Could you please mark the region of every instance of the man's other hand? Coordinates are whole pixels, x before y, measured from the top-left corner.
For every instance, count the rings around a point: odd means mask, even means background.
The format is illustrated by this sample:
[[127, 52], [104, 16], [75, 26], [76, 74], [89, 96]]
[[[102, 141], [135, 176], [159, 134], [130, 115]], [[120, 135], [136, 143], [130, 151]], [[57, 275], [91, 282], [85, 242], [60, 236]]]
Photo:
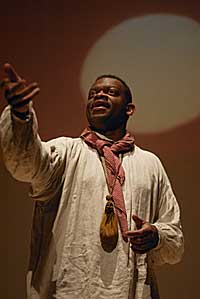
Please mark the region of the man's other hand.
[[145, 253], [154, 248], [158, 245], [159, 240], [159, 236], [157, 228], [153, 225], [143, 220], [136, 215], [133, 215], [132, 218], [134, 220], [136, 224], [137, 230], [127, 232], [127, 237], [130, 238], [131, 246], [132, 250], [136, 253], [142, 254]]

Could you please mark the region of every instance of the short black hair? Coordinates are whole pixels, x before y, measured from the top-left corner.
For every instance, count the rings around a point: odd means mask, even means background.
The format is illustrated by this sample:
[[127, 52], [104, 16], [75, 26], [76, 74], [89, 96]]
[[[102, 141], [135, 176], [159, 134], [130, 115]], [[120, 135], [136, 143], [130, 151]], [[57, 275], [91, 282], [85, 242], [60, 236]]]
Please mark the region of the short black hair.
[[123, 85], [125, 89], [125, 92], [127, 103], [132, 103], [132, 94], [130, 89], [124, 80], [123, 80], [119, 77], [115, 75], [109, 74], [105, 74], [98, 76], [95, 81], [96, 81], [103, 78], [110, 78], [115, 79], [121, 82]]

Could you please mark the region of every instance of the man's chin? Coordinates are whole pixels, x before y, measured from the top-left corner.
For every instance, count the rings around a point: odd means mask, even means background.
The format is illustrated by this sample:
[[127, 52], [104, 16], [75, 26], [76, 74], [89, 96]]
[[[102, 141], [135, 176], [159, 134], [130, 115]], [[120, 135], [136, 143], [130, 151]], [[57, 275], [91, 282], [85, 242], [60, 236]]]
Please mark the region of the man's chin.
[[93, 128], [100, 129], [104, 129], [106, 126], [107, 120], [108, 118], [103, 114], [104, 115], [98, 114], [96, 115], [91, 116], [93, 117], [88, 118], [88, 122], [91, 127]]
[[99, 111], [97, 112], [93, 112], [87, 117], [89, 122], [99, 122], [97, 123], [102, 122], [102, 123], [105, 122], [108, 118], [109, 120], [109, 114], [107, 112], [103, 111]]

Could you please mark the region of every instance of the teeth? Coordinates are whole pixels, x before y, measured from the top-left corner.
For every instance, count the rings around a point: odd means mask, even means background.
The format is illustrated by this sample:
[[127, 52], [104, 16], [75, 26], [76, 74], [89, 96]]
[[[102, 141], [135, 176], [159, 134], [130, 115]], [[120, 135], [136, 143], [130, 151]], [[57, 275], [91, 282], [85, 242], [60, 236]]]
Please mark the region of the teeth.
[[98, 104], [93, 107], [99, 107], [104, 106], [102, 107], [106, 106], [102, 104]]
[[93, 108], [98, 107], [108, 107], [108, 103], [103, 101], [97, 101], [99, 102], [95, 102], [92, 106]]

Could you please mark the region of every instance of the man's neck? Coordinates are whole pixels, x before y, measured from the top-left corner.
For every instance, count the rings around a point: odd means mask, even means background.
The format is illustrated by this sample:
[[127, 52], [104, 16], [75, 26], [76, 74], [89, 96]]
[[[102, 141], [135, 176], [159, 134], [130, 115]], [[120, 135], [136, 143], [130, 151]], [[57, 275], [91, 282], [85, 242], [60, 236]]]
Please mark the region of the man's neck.
[[109, 139], [110, 139], [116, 142], [117, 141], [123, 138], [123, 137], [126, 133], [126, 129], [121, 127], [113, 130], [102, 130], [95, 128], [90, 128], [94, 131], [103, 135]]

